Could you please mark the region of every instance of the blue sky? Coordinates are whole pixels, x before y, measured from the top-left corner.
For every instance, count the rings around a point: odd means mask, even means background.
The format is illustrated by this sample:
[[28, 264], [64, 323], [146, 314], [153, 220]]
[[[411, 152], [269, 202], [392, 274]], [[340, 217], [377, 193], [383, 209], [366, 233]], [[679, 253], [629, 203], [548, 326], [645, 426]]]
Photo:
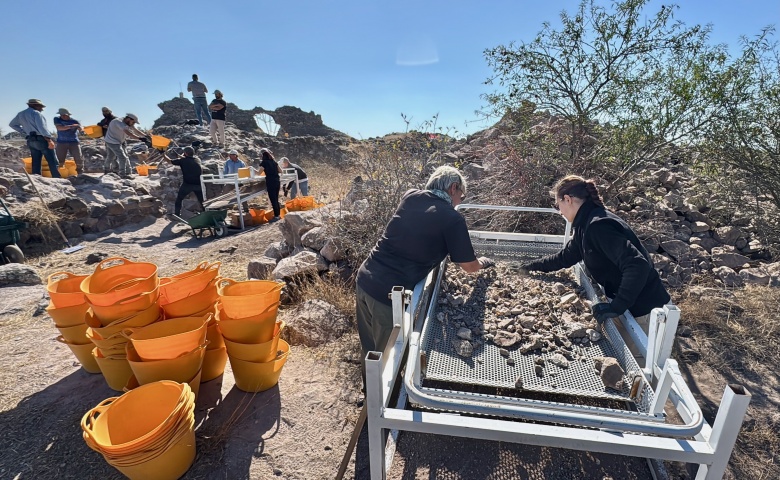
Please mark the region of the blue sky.
[[[3, 1], [0, 19], [0, 42], [3, 70], [0, 74], [0, 128], [6, 133], [8, 123], [29, 98], [40, 98], [48, 106], [44, 113], [50, 122], [59, 107], [67, 107], [85, 126], [100, 120], [100, 107], [107, 104], [117, 113], [131, 112], [139, 115], [142, 128], [148, 128], [161, 113], [156, 103], [175, 97], [196, 72], [211, 91], [221, 89], [226, 99], [245, 109], [259, 106], [270, 110], [287, 104], [320, 114], [327, 125], [361, 139], [403, 130], [402, 113], [412, 118], [412, 128], [438, 114], [440, 127], [454, 127], [459, 133], [470, 133], [490, 126], [473, 113], [485, 105], [479, 96], [492, 88], [483, 84], [491, 73], [482, 54], [485, 49], [512, 41], [530, 41], [547, 20], [556, 25], [559, 11], [576, 9], [577, 0], [517, 0], [317, 1], [313, 0], [241, 1], [131, 1], [39, 0], [34, 3]], [[780, 3], [776, 0], [680, 0], [676, 17], [688, 24], [713, 24], [713, 42], [736, 46], [740, 35], [752, 35], [771, 23], [780, 26]], [[653, 0], [647, 14], [653, 14], [664, 1]]]

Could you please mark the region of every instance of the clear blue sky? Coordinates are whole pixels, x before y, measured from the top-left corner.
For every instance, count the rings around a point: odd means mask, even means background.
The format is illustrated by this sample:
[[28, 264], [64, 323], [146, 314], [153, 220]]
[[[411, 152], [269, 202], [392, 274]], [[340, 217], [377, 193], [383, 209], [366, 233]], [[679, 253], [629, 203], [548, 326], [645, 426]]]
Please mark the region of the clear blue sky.
[[[142, 128], [148, 128], [161, 113], [156, 104], [176, 96], [196, 72], [210, 90], [221, 89], [226, 99], [246, 109], [258, 106], [271, 110], [287, 104], [321, 114], [326, 125], [362, 139], [404, 129], [401, 112], [412, 118], [412, 127], [438, 113], [440, 126], [456, 128], [460, 133], [472, 133], [489, 125], [477, 121], [475, 111], [484, 105], [479, 95], [492, 88], [482, 84], [490, 74], [482, 53], [487, 48], [513, 41], [530, 41], [547, 20], [556, 25], [559, 11], [576, 9], [577, 0], [420, 0], [412, 1], [344, 0], [148, 1], [40, 0], [34, 2], [2, 1], [0, 18], [0, 128], [7, 133], [8, 123], [30, 98], [40, 98], [48, 106], [44, 113], [50, 123], [59, 106], [68, 108], [85, 126], [100, 120], [100, 106], [107, 105], [120, 115], [129, 112], [139, 115]], [[740, 35], [755, 35], [764, 25], [780, 25], [779, 0], [681, 0], [676, 17], [688, 24], [713, 24], [713, 42], [736, 46]], [[648, 12], [654, 13], [664, 1], [654, 0]]]

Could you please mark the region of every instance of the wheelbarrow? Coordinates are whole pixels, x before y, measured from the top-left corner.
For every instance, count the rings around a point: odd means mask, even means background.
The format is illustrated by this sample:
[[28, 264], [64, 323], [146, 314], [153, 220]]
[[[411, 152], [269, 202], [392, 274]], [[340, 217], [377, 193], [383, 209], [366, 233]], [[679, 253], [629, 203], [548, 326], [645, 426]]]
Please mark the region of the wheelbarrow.
[[0, 198], [0, 263], [23, 263], [25, 258], [23, 253], [16, 243], [20, 240], [19, 230], [28, 226], [25, 222], [17, 222], [14, 218], [4, 202]]
[[227, 210], [207, 210], [186, 220], [173, 214], [171, 216], [190, 227], [195, 238], [203, 238], [203, 232], [208, 231], [212, 236], [219, 237], [223, 237], [227, 232], [227, 225], [225, 221], [227, 214]]

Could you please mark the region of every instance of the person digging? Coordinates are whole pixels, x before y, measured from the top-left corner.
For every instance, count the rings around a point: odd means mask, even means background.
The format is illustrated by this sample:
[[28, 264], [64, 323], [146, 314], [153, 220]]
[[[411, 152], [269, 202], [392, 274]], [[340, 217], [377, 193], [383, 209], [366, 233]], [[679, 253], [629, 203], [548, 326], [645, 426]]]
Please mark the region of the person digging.
[[194, 193], [200, 205], [201, 210], [205, 210], [203, 204], [204, 200], [200, 180], [202, 173], [202, 168], [200, 159], [194, 155], [195, 150], [190, 146], [183, 148], [183, 156], [173, 159], [168, 157], [169, 152], [166, 152], [165, 158], [175, 165], [180, 167], [183, 175], [183, 182], [179, 189], [177, 197], [175, 201], [175, 216], [180, 218], [181, 214], [182, 202], [190, 193]]

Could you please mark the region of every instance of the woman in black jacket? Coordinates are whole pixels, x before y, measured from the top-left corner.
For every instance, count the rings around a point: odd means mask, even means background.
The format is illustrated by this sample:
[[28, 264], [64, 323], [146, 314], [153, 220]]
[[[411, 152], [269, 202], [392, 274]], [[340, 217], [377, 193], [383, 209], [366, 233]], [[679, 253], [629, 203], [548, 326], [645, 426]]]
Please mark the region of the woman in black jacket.
[[608, 318], [615, 318], [628, 309], [635, 317], [647, 315], [654, 308], [663, 306], [670, 301], [670, 296], [664, 287], [649, 255], [635, 234], [624, 220], [605, 209], [595, 183], [578, 176], [570, 175], [558, 181], [550, 193], [555, 198], [555, 207], [573, 226], [573, 237], [560, 252], [523, 265], [523, 270], [548, 272], [570, 267], [582, 260], [593, 278], [604, 287], [605, 292], [612, 300], [608, 303], [597, 303], [591, 308], [599, 324]]
[[281, 207], [279, 202], [280, 178], [281, 169], [275, 160], [270, 150], [264, 148], [261, 150], [262, 156], [262, 160], [260, 166], [264, 169], [267, 193], [274, 212], [274, 218], [269, 222], [274, 222], [279, 220]]

